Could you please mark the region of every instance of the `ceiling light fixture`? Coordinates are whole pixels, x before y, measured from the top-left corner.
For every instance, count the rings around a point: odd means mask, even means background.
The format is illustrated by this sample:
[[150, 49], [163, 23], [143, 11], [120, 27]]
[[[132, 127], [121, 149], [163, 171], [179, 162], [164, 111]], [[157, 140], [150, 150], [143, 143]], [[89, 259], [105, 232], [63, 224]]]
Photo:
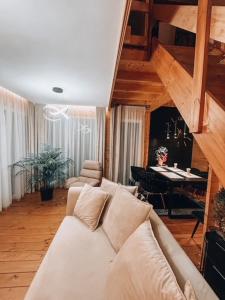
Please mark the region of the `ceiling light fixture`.
[[53, 92], [58, 93], [63, 93], [63, 89], [59, 87], [53, 87], [52, 90]]

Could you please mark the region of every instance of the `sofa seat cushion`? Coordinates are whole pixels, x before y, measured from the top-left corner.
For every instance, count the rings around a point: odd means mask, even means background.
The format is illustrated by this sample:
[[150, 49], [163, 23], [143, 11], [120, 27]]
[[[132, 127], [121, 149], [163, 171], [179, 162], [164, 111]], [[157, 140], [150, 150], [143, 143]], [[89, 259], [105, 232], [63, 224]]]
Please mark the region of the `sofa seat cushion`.
[[85, 177], [79, 176], [81, 177], [76, 177], [68, 179], [66, 182], [66, 188], [73, 187], [82, 187], [86, 184], [88, 184], [94, 187], [98, 186], [100, 183], [100, 181], [96, 179], [92, 178]]
[[104, 300], [104, 291], [106, 280], [110, 265], [116, 254], [110, 244], [101, 227], [92, 233], [80, 220], [73, 216], [69, 216], [64, 219], [61, 225], [31, 285], [25, 298], [27, 300], [72, 300], [76, 299], [83, 300]]
[[87, 184], [88, 184], [95, 187], [96, 185], [97, 187], [100, 183], [101, 182], [97, 179], [85, 177], [80, 176], [79, 179], [79, 181], [84, 182]]

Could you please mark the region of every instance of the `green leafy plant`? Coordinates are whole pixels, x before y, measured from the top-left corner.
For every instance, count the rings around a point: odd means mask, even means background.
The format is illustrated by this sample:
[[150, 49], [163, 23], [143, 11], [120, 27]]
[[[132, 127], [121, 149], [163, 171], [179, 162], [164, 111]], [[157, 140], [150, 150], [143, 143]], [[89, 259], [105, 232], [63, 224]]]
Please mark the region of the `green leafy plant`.
[[215, 213], [214, 212], [216, 222], [219, 227], [220, 231], [225, 235], [225, 190], [223, 187], [216, 195], [214, 203], [214, 207]]
[[49, 145], [45, 145], [42, 152], [38, 154], [30, 154], [25, 158], [19, 161], [14, 164], [13, 167], [20, 170], [15, 174], [17, 175], [25, 173], [27, 179], [26, 181], [27, 185], [27, 189], [36, 188], [40, 188], [41, 190], [45, 190], [50, 188], [54, 188], [55, 184], [63, 184], [67, 176], [69, 166], [74, 162], [69, 158], [65, 158], [63, 153], [60, 148], [54, 148]]

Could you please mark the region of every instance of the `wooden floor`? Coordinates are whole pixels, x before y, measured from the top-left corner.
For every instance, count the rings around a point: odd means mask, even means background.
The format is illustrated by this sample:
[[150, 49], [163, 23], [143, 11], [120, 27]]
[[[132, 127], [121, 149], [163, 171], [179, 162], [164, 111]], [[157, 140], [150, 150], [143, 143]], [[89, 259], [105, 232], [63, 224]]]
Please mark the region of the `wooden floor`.
[[[0, 300], [19, 300], [23, 299], [27, 289], [29, 286], [34, 275], [37, 270], [44, 255], [45, 254], [54, 235], [65, 214], [66, 196], [67, 192], [64, 190], [57, 190], [53, 201], [45, 203], [41, 202], [38, 193], [26, 196], [21, 202], [14, 202], [12, 206], [6, 211], [0, 214]], [[190, 235], [195, 222], [188, 220], [173, 220], [163, 217], [163, 219], [175, 236], [175, 237], [197, 266], [200, 261], [200, 253], [201, 233], [202, 227], [197, 233], [195, 239], [190, 239]]]

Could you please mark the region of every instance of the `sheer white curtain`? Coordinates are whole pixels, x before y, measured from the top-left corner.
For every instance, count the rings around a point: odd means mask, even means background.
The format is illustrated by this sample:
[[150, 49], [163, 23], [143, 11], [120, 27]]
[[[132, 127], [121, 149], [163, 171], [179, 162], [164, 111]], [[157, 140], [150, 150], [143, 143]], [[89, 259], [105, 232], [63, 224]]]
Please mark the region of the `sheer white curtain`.
[[[49, 144], [62, 149], [66, 156], [74, 160], [74, 166], [70, 168], [68, 176], [70, 177], [79, 175], [84, 160], [88, 159], [91, 160], [100, 160], [103, 164], [104, 158], [104, 146], [103, 135], [105, 131], [105, 108], [86, 107], [70, 106], [55, 106], [35, 105], [35, 148], [37, 153], [39, 152], [44, 144]], [[54, 110], [56, 110], [56, 115], [54, 114]]]
[[97, 150], [96, 159], [102, 163], [103, 169], [104, 167], [105, 149], [105, 137], [106, 115], [106, 109], [101, 107], [97, 107], [96, 110], [96, 118], [97, 142]]
[[125, 184], [127, 184], [131, 173], [130, 168], [132, 165], [139, 166], [143, 166], [144, 133], [145, 115], [145, 108], [141, 107], [127, 106], [118, 106], [113, 108], [111, 112], [110, 137], [110, 157], [109, 176], [111, 180]]
[[28, 152], [33, 151], [33, 143], [34, 129], [33, 125], [34, 115], [33, 105], [28, 101], [23, 98], [16, 95], [1, 87], [0, 88], [0, 212], [3, 208], [7, 208], [12, 203], [12, 199], [19, 199], [25, 194], [25, 180], [23, 176], [15, 176], [15, 170], [10, 166], [15, 162], [26, 156]]

